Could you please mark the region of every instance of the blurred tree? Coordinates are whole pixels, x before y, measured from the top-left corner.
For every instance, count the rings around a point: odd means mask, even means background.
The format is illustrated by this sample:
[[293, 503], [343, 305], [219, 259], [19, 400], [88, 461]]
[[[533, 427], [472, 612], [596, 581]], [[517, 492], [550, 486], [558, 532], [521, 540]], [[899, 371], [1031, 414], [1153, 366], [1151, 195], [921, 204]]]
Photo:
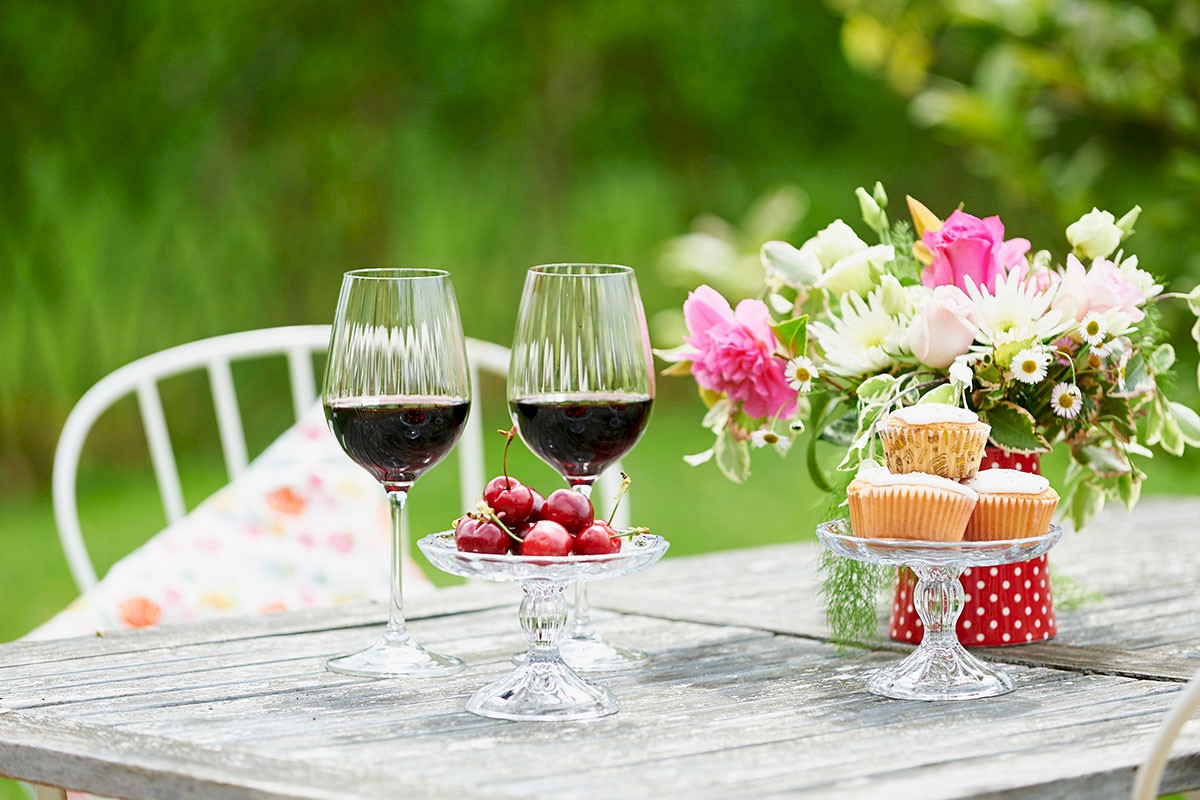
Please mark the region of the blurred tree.
[[826, 0], [844, 19], [840, 40], [847, 60], [859, 70], [879, 77], [908, 100], [911, 119], [962, 149], [963, 162], [977, 175], [997, 183], [1048, 234], [1059, 236], [1066, 225], [1096, 204], [1120, 213], [1139, 202], [1146, 208], [1140, 226], [1153, 235], [1138, 238], [1144, 266], [1190, 287], [1200, 275], [1200, 229], [1194, 223], [1200, 213], [1200, 85], [1195, 67], [1200, 47], [1200, 5], [1194, 0], [1159, 0], [1138, 4], [1109, 0]]

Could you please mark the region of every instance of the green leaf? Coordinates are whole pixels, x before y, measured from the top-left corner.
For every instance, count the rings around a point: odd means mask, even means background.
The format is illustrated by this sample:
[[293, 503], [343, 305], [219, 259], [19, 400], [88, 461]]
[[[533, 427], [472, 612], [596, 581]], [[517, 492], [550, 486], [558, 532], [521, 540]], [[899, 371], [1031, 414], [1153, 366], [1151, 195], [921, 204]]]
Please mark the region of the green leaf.
[[746, 441], [736, 439], [723, 428], [717, 435], [714, 447], [717, 466], [728, 479], [736, 483], [744, 483], [750, 475], [750, 459], [749, 446]]
[[1169, 405], [1169, 411], [1177, 426], [1184, 441], [1192, 447], [1200, 447], [1200, 415], [1189, 407], [1179, 402], [1171, 401]]
[[1166, 452], [1176, 456], [1182, 455], [1186, 442], [1179, 424], [1175, 417], [1168, 411], [1163, 418], [1161, 445]]
[[919, 404], [931, 403], [954, 404], [956, 397], [956, 392], [953, 386], [949, 384], [944, 384], [930, 390], [920, 397], [917, 402]]
[[1133, 472], [1121, 476], [1118, 480], [1118, 493], [1121, 500], [1127, 510], [1132, 510], [1138, 501], [1140, 494], [1142, 482]]
[[859, 400], [865, 403], [880, 402], [886, 400], [893, 390], [896, 380], [894, 376], [885, 373], [873, 376], [862, 382], [858, 387], [856, 394]]
[[778, 323], [771, 326], [784, 350], [792, 357], [805, 354], [807, 346], [807, 333], [808, 315], [801, 316]]
[[1096, 446], [1086, 446], [1079, 449], [1077, 455], [1081, 462], [1094, 472], [1104, 477], [1116, 477], [1132, 473], [1132, 468], [1127, 459], [1123, 454], [1113, 449]]
[[987, 423], [991, 425], [991, 441], [998, 447], [1023, 454], [1049, 452], [1051, 448], [1043, 436], [1037, 432], [1035, 419], [1029, 411], [1010, 401], [1002, 401], [987, 411]]
[[1077, 532], [1088, 525], [1102, 509], [1104, 504], [1104, 493], [1098, 484], [1084, 476], [1076, 485], [1067, 508], [1067, 515]]
[[825, 426], [820, 432], [820, 438], [837, 445], [844, 447], [849, 447], [857, 437], [860, 431], [859, 417], [857, 413], [851, 412], [842, 416]]
[[[1200, 317], [1200, 285], [1197, 285], [1187, 296], [1187, 303], [1192, 313]], [[1200, 337], [1196, 337], [1196, 338], [1200, 341]]]
[[1121, 394], [1126, 396], [1140, 394], [1153, 391], [1156, 385], [1153, 378], [1148, 371], [1146, 361], [1140, 353], [1130, 358], [1125, 367], [1125, 379], [1126, 389]]
[[1173, 346], [1167, 342], [1157, 347], [1150, 355], [1148, 361], [1150, 368], [1156, 373], [1160, 373], [1168, 371], [1174, 363], [1175, 359], [1175, 352]]

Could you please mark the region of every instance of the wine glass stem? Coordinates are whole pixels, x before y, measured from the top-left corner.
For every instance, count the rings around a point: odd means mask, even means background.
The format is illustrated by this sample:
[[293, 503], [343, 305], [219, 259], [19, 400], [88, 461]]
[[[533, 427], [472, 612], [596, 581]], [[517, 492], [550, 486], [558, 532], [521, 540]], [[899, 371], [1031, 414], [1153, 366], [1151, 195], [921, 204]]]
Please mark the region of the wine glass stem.
[[[574, 602], [572, 610], [572, 621], [570, 638], [577, 639], [591, 638], [594, 634], [594, 629], [590, 620], [590, 610], [587, 593], [587, 582], [575, 582], [574, 587]], [[571, 488], [590, 500], [593, 480], [577, 480], [571, 483]]]
[[942, 649], [947, 648], [955, 649], [959, 647], [956, 632], [956, 624], [964, 604], [964, 592], [959, 577], [963, 569], [955, 567], [921, 566], [914, 569], [919, 579], [913, 597], [915, 608], [925, 628], [921, 647]]
[[394, 642], [405, 641], [408, 637], [404, 613], [402, 580], [404, 555], [407, 543], [405, 510], [407, 499], [407, 489], [394, 489], [388, 491], [388, 495], [392, 526], [392, 543], [390, 573], [390, 593], [389, 616], [384, 639]]

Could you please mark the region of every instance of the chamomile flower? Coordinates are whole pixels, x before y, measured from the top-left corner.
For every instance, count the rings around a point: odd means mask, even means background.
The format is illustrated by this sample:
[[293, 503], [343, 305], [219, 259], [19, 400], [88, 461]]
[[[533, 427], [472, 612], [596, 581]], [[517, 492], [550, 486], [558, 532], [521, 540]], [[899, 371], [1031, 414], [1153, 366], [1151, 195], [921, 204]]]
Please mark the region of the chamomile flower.
[[819, 373], [812, 360], [804, 356], [797, 356], [789, 361], [785, 369], [785, 376], [790, 387], [799, 392], [807, 392], [811, 390], [811, 381], [819, 377]]
[[779, 443], [780, 439], [779, 435], [772, 430], [768, 429], [761, 429], [754, 431], [751, 435], [751, 443], [756, 448], [761, 448], [770, 445], [775, 445]]
[[1079, 324], [1079, 333], [1089, 346], [1096, 347], [1102, 344], [1107, 334], [1107, 325], [1104, 318], [1099, 314], [1090, 310], [1083, 318]]
[[1050, 352], [1044, 348], [1025, 348], [1017, 353], [1013, 358], [1009, 368], [1016, 380], [1028, 384], [1035, 384], [1041, 381], [1046, 377], [1051, 357]]
[[1051, 404], [1054, 413], [1061, 418], [1074, 419], [1080, 413], [1082, 406], [1081, 393], [1077, 385], [1063, 382], [1056, 385], [1052, 391]]

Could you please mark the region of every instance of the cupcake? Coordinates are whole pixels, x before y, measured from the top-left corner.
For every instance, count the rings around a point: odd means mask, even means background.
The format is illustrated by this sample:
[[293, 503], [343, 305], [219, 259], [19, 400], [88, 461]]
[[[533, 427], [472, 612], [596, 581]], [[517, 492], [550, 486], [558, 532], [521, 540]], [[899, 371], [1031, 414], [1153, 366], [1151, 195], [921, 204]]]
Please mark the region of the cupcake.
[[980, 421], [975, 413], [966, 409], [946, 404], [929, 403], [914, 405], [893, 411], [877, 428], [884, 450], [888, 469], [894, 473], [923, 472], [954, 480], [973, 478], [977, 474], [991, 427]]
[[882, 467], [863, 469], [850, 484], [847, 491], [852, 532], [860, 538], [914, 539], [952, 542], [962, 540], [967, 523], [976, 504], [976, 492], [967, 486], [936, 475], [917, 472], [894, 474]]
[[978, 502], [968, 523], [964, 539], [972, 541], [1002, 540], [1040, 536], [1047, 532], [1059, 497], [1046, 478], [1040, 475], [1009, 469], [987, 469], [965, 484], [978, 493]]

